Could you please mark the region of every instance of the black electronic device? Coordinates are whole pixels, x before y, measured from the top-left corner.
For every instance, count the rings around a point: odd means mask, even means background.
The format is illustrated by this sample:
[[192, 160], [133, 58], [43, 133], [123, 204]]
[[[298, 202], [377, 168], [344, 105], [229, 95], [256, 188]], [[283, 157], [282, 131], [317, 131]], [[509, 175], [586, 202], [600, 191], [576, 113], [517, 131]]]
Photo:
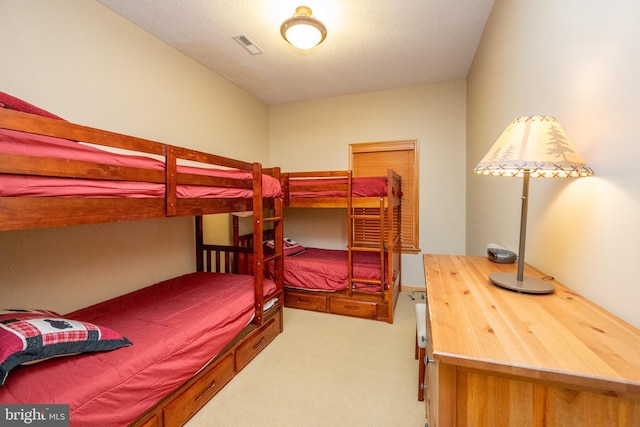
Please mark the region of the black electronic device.
[[487, 250], [488, 258], [493, 262], [498, 263], [502, 263], [506, 264], [515, 262], [517, 258], [517, 254], [512, 251], [502, 248], [492, 247], [488, 247]]

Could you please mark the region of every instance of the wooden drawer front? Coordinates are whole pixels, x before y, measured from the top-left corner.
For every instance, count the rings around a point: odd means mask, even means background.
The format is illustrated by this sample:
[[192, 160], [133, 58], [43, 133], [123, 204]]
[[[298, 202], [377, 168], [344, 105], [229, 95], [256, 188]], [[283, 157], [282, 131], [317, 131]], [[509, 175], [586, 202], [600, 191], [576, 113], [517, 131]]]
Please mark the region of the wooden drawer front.
[[243, 343], [239, 345], [236, 351], [236, 371], [240, 371], [246, 365], [280, 333], [280, 316], [277, 314], [270, 319], [258, 330], [253, 334]]
[[324, 312], [327, 311], [327, 301], [326, 297], [319, 295], [310, 295], [290, 294], [285, 291], [285, 305], [288, 307], [297, 308], [315, 311], [320, 311]]
[[181, 426], [187, 420], [209, 400], [235, 375], [234, 366], [233, 353], [229, 353], [214, 367], [207, 372], [198, 380], [194, 383], [179, 396], [166, 406], [163, 417], [165, 426]]
[[148, 419], [139, 427], [156, 427], [160, 426], [160, 424], [158, 416], [155, 414], [151, 416], [152, 417]]
[[353, 316], [363, 318], [370, 318], [375, 319], [377, 316], [377, 303], [374, 302], [358, 301], [336, 298], [330, 300], [330, 312], [332, 313]]

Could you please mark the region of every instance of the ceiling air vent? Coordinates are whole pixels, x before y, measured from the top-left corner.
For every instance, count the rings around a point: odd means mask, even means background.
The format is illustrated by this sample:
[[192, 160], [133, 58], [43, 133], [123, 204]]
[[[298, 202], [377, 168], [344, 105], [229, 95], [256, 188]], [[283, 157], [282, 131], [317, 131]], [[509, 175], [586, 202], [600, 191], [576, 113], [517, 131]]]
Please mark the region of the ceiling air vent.
[[247, 36], [243, 35], [237, 35], [231, 37], [235, 40], [250, 53], [250, 54], [255, 55], [263, 53], [261, 49], [252, 42]]

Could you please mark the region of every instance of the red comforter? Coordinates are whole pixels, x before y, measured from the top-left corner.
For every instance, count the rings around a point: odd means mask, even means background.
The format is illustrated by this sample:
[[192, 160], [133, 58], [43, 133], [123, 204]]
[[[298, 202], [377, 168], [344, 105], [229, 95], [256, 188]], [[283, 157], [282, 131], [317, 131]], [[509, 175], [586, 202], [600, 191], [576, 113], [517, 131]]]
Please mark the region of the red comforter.
[[[319, 190], [315, 191], [307, 190], [301, 190], [295, 187], [313, 185], [322, 188], [322, 186], [340, 184], [346, 186], [348, 182], [347, 178], [321, 178], [317, 179], [294, 179], [290, 180], [290, 197], [310, 198], [315, 197], [346, 197], [346, 190]], [[387, 190], [387, 177], [354, 177], [352, 180], [352, 197], [385, 197], [388, 195]]]
[[[15, 196], [38, 197], [68, 196], [81, 197], [118, 197], [141, 198], [160, 198], [165, 196], [165, 185], [161, 183], [99, 180], [18, 175], [0, 175], [0, 196], [11, 197]], [[0, 153], [50, 158], [79, 160], [114, 166], [129, 167], [164, 171], [164, 162], [150, 157], [113, 153], [73, 141], [4, 129], [0, 129]], [[179, 185], [177, 189], [177, 197], [182, 198], [250, 198], [254, 192], [250, 189]], [[183, 166], [178, 166], [178, 172], [241, 179], [251, 179], [253, 172]], [[268, 175], [263, 175], [263, 197], [277, 197], [281, 190], [279, 180]]]
[[[348, 256], [347, 251], [315, 248], [308, 248], [304, 251], [292, 256], [284, 257], [284, 283], [286, 287], [308, 290], [323, 291], [336, 291], [348, 288]], [[354, 268], [353, 275], [357, 278], [375, 279], [379, 280], [381, 276], [380, 254], [372, 252], [354, 252]], [[380, 291], [379, 285], [355, 284], [357, 290]]]
[[[16, 368], [0, 390], [0, 402], [4, 404], [36, 403], [41, 404], [70, 404], [70, 426], [123, 426], [127, 425], [169, 393], [191, 377], [228, 344], [252, 319], [254, 303], [253, 276], [212, 273], [193, 273], [173, 279], [70, 313], [66, 317], [92, 322], [112, 328], [131, 340], [133, 345], [112, 351], [59, 358], [29, 366]], [[265, 279], [265, 296], [275, 290], [275, 283]]]

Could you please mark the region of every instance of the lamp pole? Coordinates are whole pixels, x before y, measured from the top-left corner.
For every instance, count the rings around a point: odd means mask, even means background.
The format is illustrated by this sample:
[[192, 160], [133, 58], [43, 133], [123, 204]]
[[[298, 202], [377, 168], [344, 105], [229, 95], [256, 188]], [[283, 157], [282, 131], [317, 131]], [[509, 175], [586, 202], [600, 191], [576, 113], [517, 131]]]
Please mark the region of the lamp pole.
[[525, 246], [526, 240], [527, 216], [528, 208], [528, 196], [529, 190], [530, 170], [525, 168], [523, 179], [522, 199], [521, 216], [519, 250], [518, 259], [517, 282], [518, 287], [523, 287], [524, 273]]

